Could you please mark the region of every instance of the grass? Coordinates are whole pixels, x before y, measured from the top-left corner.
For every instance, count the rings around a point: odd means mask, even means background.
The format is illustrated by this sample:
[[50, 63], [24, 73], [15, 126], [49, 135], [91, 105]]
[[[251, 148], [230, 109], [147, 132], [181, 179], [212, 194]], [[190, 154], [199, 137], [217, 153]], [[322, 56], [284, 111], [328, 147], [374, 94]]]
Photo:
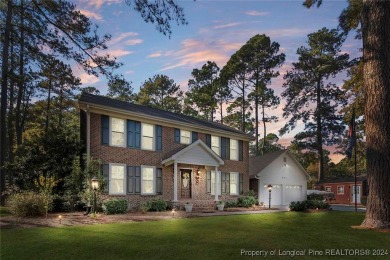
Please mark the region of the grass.
[[[236, 259], [241, 257], [241, 249], [250, 250], [276, 250], [276, 256], [279, 250], [305, 250], [313, 249], [323, 252], [327, 249], [386, 249], [390, 254], [390, 233], [382, 233], [371, 230], [352, 229], [350, 225], [359, 225], [364, 217], [363, 213], [343, 212], [324, 212], [311, 214], [305, 213], [285, 212], [254, 215], [243, 215], [185, 219], [136, 223], [111, 224], [54, 228], [29, 228], [7, 229], [1, 230], [1, 259], [151, 259]], [[338, 259], [341, 257], [327, 256], [320, 259]], [[307, 259], [313, 258], [306, 251], [305, 255]], [[372, 259], [372, 257], [354, 257], [361, 259]], [[278, 258], [290, 258], [279, 256]]]

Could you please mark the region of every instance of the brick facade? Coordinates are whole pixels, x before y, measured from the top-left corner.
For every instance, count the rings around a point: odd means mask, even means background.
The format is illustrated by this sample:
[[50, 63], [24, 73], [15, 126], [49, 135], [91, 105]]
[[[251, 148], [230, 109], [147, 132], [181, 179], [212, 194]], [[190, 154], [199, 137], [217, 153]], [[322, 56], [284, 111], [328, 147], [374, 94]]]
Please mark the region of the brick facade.
[[[110, 146], [101, 144], [101, 115], [94, 113], [90, 113], [90, 156], [96, 159], [100, 159], [105, 163], [119, 163], [131, 166], [138, 166], [142, 165], [155, 166], [162, 169], [163, 177], [163, 190], [162, 195], [145, 196], [143, 195], [132, 195], [114, 196], [117, 197], [126, 197], [131, 208], [137, 207], [142, 202], [157, 198], [162, 198], [167, 201], [172, 201], [174, 194], [173, 180], [174, 172], [173, 165], [164, 166], [160, 163], [188, 145], [174, 143], [174, 127], [163, 126], [162, 130], [163, 136], [163, 147], [162, 151], [150, 151]], [[178, 164], [178, 199], [181, 203], [189, 201], [181, 199], [180, 187], [181, 187], [180, 169], [192, 169], [191, 179], [192, 181], [191, 188], [192, 197], [190, 201], [196, 206], [210, 205], [214, 203], [214, 195], [206, 194], [206, 170], [205, 166]], [[248, 141], [243, 141], [243, 161], [238, 161], [224, 160], [225, 164], [217, 168], [222, 172], [238, 172], [243, 174], [243, 190], [245, 194], [249, 189], [249, 145]], [[226, 194], [222, 194], [218, 200], [235, 200], [239, 196], [233, 196]], [[205, 142], [206, 137], [205, 133], [198, 133], [198, 138]], [[197, 171], [199, 171], [199, 180], [197, 182], [195, 177]]]

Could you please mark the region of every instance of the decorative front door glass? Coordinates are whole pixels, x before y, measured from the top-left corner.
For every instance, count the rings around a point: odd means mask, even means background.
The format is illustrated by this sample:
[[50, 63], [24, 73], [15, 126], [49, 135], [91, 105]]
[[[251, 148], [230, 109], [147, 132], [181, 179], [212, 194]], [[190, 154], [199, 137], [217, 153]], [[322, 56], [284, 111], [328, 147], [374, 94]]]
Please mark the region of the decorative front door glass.
[[181, 198], [183, 199], [187, 199], [191, 198], [191, 170], [181, 170]]

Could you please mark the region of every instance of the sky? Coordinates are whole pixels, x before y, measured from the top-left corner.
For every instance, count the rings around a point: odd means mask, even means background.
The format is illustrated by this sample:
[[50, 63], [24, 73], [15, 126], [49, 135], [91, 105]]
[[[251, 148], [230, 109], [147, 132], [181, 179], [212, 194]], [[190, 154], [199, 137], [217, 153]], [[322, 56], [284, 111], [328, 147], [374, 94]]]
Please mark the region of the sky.
[[[224, 1], [215, 0], [201, 1], [180, 0], [176, 2], [184, 9], [188, 25], [182, 26], [172, 25], [172, 35], [168, 37], [158, 32], [153, 24], [145, 23], [139, 14], [122, 0], [75, 0], [77, 8], [95, 24], [99, 26], [98, 31], [100, 35], [109, 34], [113, 37], [108, 44], [108, 53], [124, 64], [116, 73], [123, 75], [127, 81], [132, 82], [133, 91], [137, 93], [142, 83], [157, 74], [165, 74], [175, 81], [185, 91], [189, 90], [187, 84], [193, 69], [199, 68], [208, 61], [214, 61], [221, 69], [233, 54], [252, 37], [258, 34], [265, 34], [280, 44], [280, 51], [286, 54], [286, 61], [279, 70], [280, 76], [272, 81], [270, 86], [279, 96], [283, 89], [283, 75], [292, 68], [292, 62], [297, 61], [296, 49], [307, 44], [307, 35], [325, 27], [332, 29], [337, 27], [339, 14], [347, 5], [347, 0], [326, 0], [320, 8], [306, 9], [302, 4], [303, 0], [277, 0], [269, 1], [263, 0], [241, 1], [236, 0]], [[107, 94], [107, 81], [103, 76], [97, 77], [87, 74], [74, 65], [73, 69], [76, 76], [80, 78], [84, 86], [94, 86], [103, 94]], [[352, 33], [343, 44], [342, 51], [349, 54], [351, 58], [362, 56], [359, 50], [362, 46], [361, 41], [355, 39]], [[285, 103], [283, 99], [280, 106], [274, 110], [267, 111], [268, 115], [279, 116], [279, 121], [268, 125], [267, 132], [278, 134], [278, 130], [289, 120], [282, 117], [282, 109]], [[302, 123], [293, 131], [280, 137], [279, 143], [284, 146], [288, 146], [296, 133], [303, 129]], [[339, 85], [347, 78], [344, 73], [331, 81]], [[332, 161], [336, 163], [345, 156], [331, 154]]]

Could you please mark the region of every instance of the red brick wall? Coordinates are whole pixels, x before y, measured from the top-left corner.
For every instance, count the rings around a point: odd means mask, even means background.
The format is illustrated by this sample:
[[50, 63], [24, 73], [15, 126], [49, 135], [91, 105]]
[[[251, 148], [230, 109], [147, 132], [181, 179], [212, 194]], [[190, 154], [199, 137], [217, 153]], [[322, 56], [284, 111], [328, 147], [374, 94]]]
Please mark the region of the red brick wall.
[[[353, 182], [343, 182], [341, 183], [322, 183], [321, 186], [316, 186], [321, 190], [326, 190], [326, 187], [331, 187], [331, 192], [335, 193], [334, 194], [334, 200], [332, 200], [332, 203], [339, 204], [352, 204], [352, 191], [354, 184]], [[344, 194], [337, 194], [337, 187], [340, 186], [344, 186]], [[357, 185], [360, 186], [362, 185], [362, 182], [358, 180]], [[360, 189], [361, 193], [363, 191], [362, 186]], [[363, 196], [363, 194], [360, 195]]]
[[[141, 201], [147, 201], [153, 198], [162, 198], [168, 201], [173, 200], [173, 164], [164, 168], [161, 164], [162, 161], [184, 148], [186, 145], [174, 143], [174, 128], [163, 126], [163, 151], [148, 151], [137, 149], [133, 149], [109, 146], [101, 144], [101, 118], [99, 114], [91, 113], [91, 156], [96, 159], [100, 159], [105, 163], [120, 163], [135, 166], [146, 165], [159, 167], [163, 169], [163, 194], [154, 196], [128, 195], [114, 197], [126, 197], [129, 201], [130, 207], [137, 207]], [[193, 169], [192, 180], [192, 201], [196, 204], [209, 204], [214, 202], [214, 196], [206, 193], [206, 170], [204, 166], [188, 165], [178, 164], [178, 198], [180, 201], [180, 168], [188, 168]], [[247, 141], [243, 141], [243, 150], [244, 152], [243, 161], [235, 161], [225, 160], [225, 165], [218, 168], [222, 172], [238, 172], [244, 174], [243, 187], [244, 192], [248, 191], [249, 187], [249, 145]], [[234, 200], [239, 196], [222, 195], [218, 197], [221, 200]], [[200, 169], [199, 184], [195, 183], [195, 173], [198, 168]], [[205, 142], [205, 133], [199, 133], [198, 138]]]

